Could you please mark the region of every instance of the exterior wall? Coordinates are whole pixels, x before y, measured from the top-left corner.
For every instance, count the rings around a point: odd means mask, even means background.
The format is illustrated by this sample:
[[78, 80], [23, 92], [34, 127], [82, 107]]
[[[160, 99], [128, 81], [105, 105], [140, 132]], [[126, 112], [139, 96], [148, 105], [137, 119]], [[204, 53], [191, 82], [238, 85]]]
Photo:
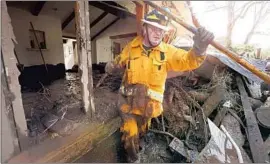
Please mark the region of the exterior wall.
[[61, 19], [53, 17], [44, 15], [34, 16], [29, 12], [24, 10], [12, 7], [8, 7], [8, 11], [11, 18], [11, 21], [18, 44], [15, 46], [18, 57], [21, 63], [27, 66], [34, 65], [43, 64], [43, 62], [39, 51], [31, 51], [26, 48], [30, 48], [29, 33], [29, 29], [31, 29], [30, 21], [32, 22], [35, 30], [45, 31], [45, 35], [46, 45], [48, 50], [44, 50], [43, 53], [46, 64], [53, 64], [64, 63], [63, 43], [62, 40]]
[[101, 35], [97, 37], [96, 42], [96, 55], [97, 63], [104, 62], [112, 61], [113, 59], [112, 51], [111, 48], [112, 46], [112, 42], [110, 38], [109, 37], [111, 36], [129, 33], [133, 33], [136, 32], [136, 19], [130, 18], [125, 18], [127, 19], [122, 19], [118, 21], [113, 25], [102, 33]]

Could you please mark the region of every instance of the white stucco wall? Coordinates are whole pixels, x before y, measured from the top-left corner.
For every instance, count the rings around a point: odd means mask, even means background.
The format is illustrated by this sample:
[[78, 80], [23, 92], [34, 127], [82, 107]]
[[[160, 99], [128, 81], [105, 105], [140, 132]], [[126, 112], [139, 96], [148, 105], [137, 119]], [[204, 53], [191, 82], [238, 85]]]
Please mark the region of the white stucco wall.
[[136, 19], [131, 18], [127, 18], [125, 19], [121, 19], [105, 31], [99, 36], [95, 39], [96, 41], [96, 54], [97, 63], [104, 62], [112, 61], [113, 60], [113, 56], [111, 51], [112, 43], [110, 38], [109, 37], [111, 36], [123, 34], [132, 33], [136, 32]]
[[45, 33], [46, 45], [48, 50], [43, 51], [44, 59], [47, 64], [53, 64], [64, 63], [63, 43], [62, 40], [61, 19], [54, 17], [40, 14], [39, 16], [34, 16], [29, 12], [18, 8], [8, 7], [8, 11], [11, 18], [11, 21], [18, 44], [16, 46], [16, 51], [21, 64], [23, 64], [26, 66], [34, 65], [43, 64], [43, 62], [39, 51], [30, 51], [26, 48], [30, 48], [29, 33], [29, 29], [31, 29], [30, 21], [32, 22], [35, 29], [36, 30], [44, 31]]

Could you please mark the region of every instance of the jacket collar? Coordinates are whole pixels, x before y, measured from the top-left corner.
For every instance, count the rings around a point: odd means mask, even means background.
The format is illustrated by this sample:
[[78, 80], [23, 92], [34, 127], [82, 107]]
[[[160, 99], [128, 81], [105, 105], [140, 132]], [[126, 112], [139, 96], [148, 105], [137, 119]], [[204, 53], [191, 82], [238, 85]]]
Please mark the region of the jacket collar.
[[[132, 41], [131, 46], [133, 48], [140, 46], [142, 48], [143, 48], [142, 44], [143, 42], [143, 38], [140, 36], [138, 36]], [[162, 52], [166, 52], [167, 50], [166, 45], [167, 44], [162, 41], [159, 45], [153, 48], [153, 50], [161, 51]]]

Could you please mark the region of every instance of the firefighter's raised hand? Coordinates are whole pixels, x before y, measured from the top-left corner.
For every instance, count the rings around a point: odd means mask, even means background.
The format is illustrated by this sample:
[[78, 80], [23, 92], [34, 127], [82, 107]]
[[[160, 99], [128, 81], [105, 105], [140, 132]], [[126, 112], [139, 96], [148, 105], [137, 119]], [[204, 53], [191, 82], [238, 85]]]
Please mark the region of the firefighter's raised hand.
[[193, 40], [194, 40], [193, 49], [197, 55], [204, 55], [206, 50], [208, 46], [214, 38], [214, 37], [213, 33], [208, 31], [204, 28], [203, 27], [199, 27], [197, 30], [197, 33], [194, 35]]

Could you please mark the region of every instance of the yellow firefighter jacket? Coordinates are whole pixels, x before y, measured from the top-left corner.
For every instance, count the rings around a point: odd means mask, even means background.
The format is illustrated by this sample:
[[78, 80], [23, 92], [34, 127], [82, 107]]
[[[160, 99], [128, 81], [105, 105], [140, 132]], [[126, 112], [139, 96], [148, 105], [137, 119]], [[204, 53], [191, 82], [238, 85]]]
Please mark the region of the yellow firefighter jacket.
[[[142, 44], [143, 42], [142, 37], [138, 36], [133, 40], [125, 47], [120, 55], [115, 58], [114, 64], [126, 69], [123, 79], [123, 83], [132, 84], [143, 84], [147, 86], [149, 90], [148, 93], [151, 99], [157, 100], [162, 103], [163, 99], [163, 95], [165, 87], [165, 83], [168, 71], [186, 71], [196, 69], [204, 60], [206, 56], [198, 56], [191, 50], [187, 52], [186, 50], [178, 49], [171, 45], [161, 42], [159, 46], [152, 48], [150, 53], [147, 53], [144, 49]], [[121, 90], [124, 86], [119, 89]]]

